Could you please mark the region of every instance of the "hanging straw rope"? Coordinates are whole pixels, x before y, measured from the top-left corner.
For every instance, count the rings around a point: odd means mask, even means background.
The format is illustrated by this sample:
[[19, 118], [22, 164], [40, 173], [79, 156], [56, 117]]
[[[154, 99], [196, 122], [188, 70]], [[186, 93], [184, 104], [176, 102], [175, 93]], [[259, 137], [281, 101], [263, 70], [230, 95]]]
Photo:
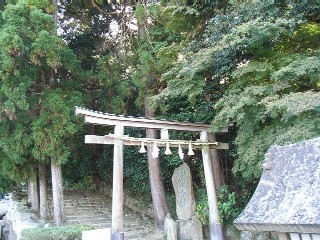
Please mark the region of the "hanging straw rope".
[[131, 144], [134, 145], [138, 145], [142, 142], [146, 145], [153, 145], [155, 142], [158, 146], [165, 147], [166, 147], [167, 143], [169, 143], [171, 148], [172, 147], [179, 147], [179, 145], [182, 147], [189, 147], [190, 144], [196, 148], [200, 148], [204, 146], [214, 145], [217, 146], [221, 143], [217, 142], [203, 142], [199, 140], [195, 141], [186, 140], [182, 140], [162, 139], [142, 138], [129, 137], [128, 135], [123, 136], [121, 137], [117, 137], [113, 135], [115, 134], [110, 134], [105, 136], [106, 138], [110, 138], [116, 140], [122, 140], [126, 142], [130, 142], [132, 143], [136, 142], [138, 144]]

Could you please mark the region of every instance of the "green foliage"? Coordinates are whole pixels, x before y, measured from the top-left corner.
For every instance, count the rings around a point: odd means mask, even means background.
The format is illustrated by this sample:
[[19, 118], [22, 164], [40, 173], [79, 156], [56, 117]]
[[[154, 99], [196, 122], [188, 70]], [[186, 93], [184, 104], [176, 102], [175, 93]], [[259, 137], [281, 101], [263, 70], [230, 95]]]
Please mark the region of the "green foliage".
[[126, 166], [124, 170], [125, 182], [126, 188], [131, 190], [130, 191], [134, 193], [138, 193], [149, 197], [150, 189], [149, 175], [147, 159], [145, 154], [138, 153], [139, 149], [138, 147], [126, 147], [126, 149], [124, 155], [124, 165]]
[[294, 32], [292, 36], [288, 39], [286, 44], [282, 44], [285, 46], [283, 46], [286, 51], [292, 51], [298, 52], [304, 50], [306, 47], [311, 49], [315, 49], [319, 48], [319, 41], [320, 41], [319, 37], [320, 25], [319, 23], [311, 22], [307, 22], [307, 23], [300, 25]]
[[[159, 70], [161, 87], [165, 88], [157, 95], [152, 98], [154, 105], [160, 107], [163, 118], [183, 120], [212, 122], [214, 132], [224, 127], [231, 121], [236, 122], [236, 147], [220, 157], [225, 157], [225, 171], [232, 167], [234, 176], [228, 179], [232, 192], [223, 187], [219, 200], [219, 209], [223, 224], [231, 223], [248, 201], [250, 197], [262, 170], [261, 163], [267, 150], [274, 144], [287, 144], [319, 136], [319, 85], [319, 17], [319, 6], [276, 6], [268, 4], [242, 4], [236, 7], [232, 6], [223, 11], [216, 8], [211, 18], [206, 23], [204, 32], [190, 43], [184, 42], [184, 48], [176, 48], [171, 61], [159, 52], [155, 54], [159, 63], [165, 58], [167, 66]], [[205, 190], [201, 194], [201, 169], [193, 167], [195, 184], [200, 184], [197, 200], [197, 212], [203, 222], [209, 221]], [[151, 52], [147, 52], [146, 59], [150, 59]]]
[[[320, 135], [319, 127], [319, 90], [318, 86], [320, 73], [319, 62], [319, 46], [317, 40], [320, 36], [317, 23], [301, 23], [299, 16], [293, 25], [293, 31], [285, 31], [281, 38], [275, 39], [274, 45], [265, 45], [263, 49], [256, 48], [255, 42], [247, 42], [246, 48], [252, 57], [233, 71], [230, 80], [231, 84], [226, 94], [216, 105], [218, 113], [213, 123], [215, 127], [222, 126], [231, 120], [237, 123], [238, 129], [236, 141], [238, 158], [233, 169], [233, 173], [240, 173], [247, 179], [258, 178], [262, 172], [261, 163], [268, 148], [274, 144], [283, 145], [316, 137]], [[271, 39], [266, 35], [260, 35], [264, 39]], [[255, 31], [253, 25], [250, 31]]]
[[0, 198], [4, 198], [2, 197], [4, 193], [7, 193], [12, 191], [16, 185], [14, 181], [10, 180], [8, 180], [8, 177], [2, 174], [0, 176]]
[[137, 4], [136, 7], [135, 12], [135, 16], [137, 20], [138, 24], [143, 24], [147, 21], [148, 15], [148, 14], [144, 5], [142, 4]]
[[20, 4], [24, 4], [30, 6], [36, 6], [38, 8], [44, 8], [51, 4], [51, 1], [49, 0], [18, 0], [19, 5]]
[[29, 239], [38, 240], [81, 240], [82, 238], [82, 231], [91, 230], [95, 229], [96, 228], [92, 226], [82, 225], [72, 225], [70, 226], [56, 227], [44, 228], [40, 228], [24, 229], [21, 233], [21, 239], [24, 240], [31, 240]]
[[[125, 68], [126, 66], [122, 63], [120, 58], [115, 57], [111, 55], [107, 55], [100, 58], [97, 63], [97, 67], [99, 71], [97, 75], [97, 79], [100, 85], [104, 86], [102, 90], [101, 99], [100, 101], [104, 103], [104, 108], [108, 110], [108, 112], [112, 112], [116, 114], [122, 114], [127, 111], [128, 106], [130, 106], [130, 102], [133, 101], [135, 93], [135, 87], [130, 78], [125, 72]], [[126, 60], [130, 61], [129, 59]]]
[[[64, 82], [73, 78], [73, 71], [78, 70], [76, 58], [67, 47], [64, 41], [55, 34], [56, 27], [52, 17], [34, 6], [28, 6], [22, 3], [15, 5], [8, 5], [2, 15], [3, 21], [0, 31], [0, 126], [1, 141], [0, 145], [3, 156], [1, 163], [3, 170], [9, 178], [19, 181], [23, 181], [28, 177], [30, 165], [35, 164], [34, 158], [47, 162], [51, 158], [59, 162], [65, 162], [71, 151], [71, 137], [78, 129], [73, 111], [74, 106], [82, 104], [82, 96]], [[72, 87], [77, 87], [73, 82]], [[68, 72], [64, 76], [63, 72]]]
[[[208, 85], [215, 85], [221, 81], [228, 81], [230, 74], [241, 62], [246, 60], [250, 55], [251, 51], [255, 52], [273, 44], [288, 32], [290, 32], [295, 23], [292, 19], [283, 17], [283, 12], [277, 7], [272, 7], [268, 5], [249, 5], [241, 5], [236, 8], [231, 8], [225, 13], [217, 11], [213, 18], [209, 20], [202, 37], [190, 43], [188, 47], [180, 53], [180, 60], [168, 71], [162, 75], [162, 81], [167, 82], [167, 88], [152, 99], [159, 104], [170, 97], [188, 97], [191, 101], [204, 94]], [[268, 22], [269, 14], [273, 17], [281, 16], [275, 21]], [[250, 45], [250, 50], [246, 50], [248, 45]]]
[[110, 146], [103, 146], [102, 156], [101, 159], [98, 164], [98, 168], [99, 174], [103, 180], [110, 182], [112, 181], [113, 161], [113, 148]]
[[[228, 185], [224, 185], [220, 190], [219, 194], [217, 196], [218, 208], [220, 219], [221, 224], [225, 225], [229, 224], [233, 224], [233, 220], [239, 215], [249, 200], [252, 194], [246, 190], [241, 190], [240, 196], [236, 196], [236, 192], [230, 192]], [[196, 211], [197, 215], [202, 223], [202, 224], [207, 225], [209, 224], [209, 211], [208, 200], [205, 188], [199, 188], [196, 193]], [[239, 187], [242, 187], [239, 183]], [[236, 185], [238, 184], [233, 184]]]
[[[237, 5], [240, 3], [252, 3], [252, 1], [250, 0], [245, 0], [241, 1], [235, 0], [189, 0], [161, 0], [165, 3], [169, 3], [177, 5], [189, 5], [194, 4], [192, 5], [208, 6], [208, 5], [212, 7], [213, 6], [223, 4], [230, 4]], [[309, 4], [311, 5], [319, 3], [317, 0], [290, 0], [286, 1], [282, 0], [262, 0], [258, 1], [254, 1], [259, 3], [278, 4], [286, 4], [284, 3], [291, 4]]]
[[75, 183], [70, 183], [66, 181], [64, 183], [64, 187], [67, 188], [71, 189], [76, 190], [90, 189], [92, 186], [92, 176], [91, 176], [85, 175], [87, 176], [81, 177], [80, 181], [74, 182]]
[[77, 131], [78, 126], [77, 126], [73, 112], [73, 107], [81, 103], [81, 96], [75, 93], [71, 94], [64, 94], [61, 90], [57, 89], [53, 91], [45, 92], [44, 96], [42, 99], [43, 104], [39, 116], [32, 125], [33, 137], [35, 144], [35, 148], [32, 150], [35, 158], [43, 161], [49, 158], [53, 159], [57, 162], [62, 163], [66, 162], [70, 154], [70, 150], [68, 148], [68, 141]]
[[239, 215], [242, 209], [238, 206], [235, 195], [235, 192], [229, 192], [228, 188], [225, 184], [220, 190], [220, 192], [218, 196], [217, 195], [218, 205], [219, 215], [221, 219], [221, 223], [224, 224], [232, 224], [234, 219]]
[[167, 194], [167, 198], [168, 204], [170, 211], [170, 213], [173, 219], [176, 219], [177, 218], [176, 207], [176, 201], [175, 194], [172, 192], [168, 192]]
[[[173, 62], [177, 60], [179, 51], [183, 48], [183, 44], [179, 44], [188, 38], [187, 30], [191, 30], [191, 26], [182, 23], [190, 23], [195, 22], [196, 16], [191, 14], [189, 15], [184, 15], [172, 8], [165, 8], [160, 5], [152, 4], [147, 9], [143, 8], [143, 12], [145, 12], [152, 21], [148, 26], [145, 25], [149, 22], [145, 20], [143, 25], [138, 26], [142, 29], [147, 28], [146, 32], [140, 36], [139, 47], [136, 51], [138, 56], [137, 64], [132, 74], [133, 81], [139, 89], [139, 96], [136, 102], [137, 105], [141, 104], [146, 96], [152, 96], [158, 93], [163, 88], [163, 84], [160, 80], [161, 74], [171, 68]], [[137, 7], [136, 12], [139, 16], [140, 11]]]
[[[60, 50], [63, 46], [64, 44], [62, 40], [63, 39], [58, 38], [55, 36], [44, 30], [41, 30], [38, 34], [38, 35], [37, 39], [33, 42], [32, 47], [31, 57], [32, 62], [36, 65], [47, 65], [51, 67], [54, 71], [57, 71], [57, 69], [60, 64]], [[56, 48], [52, 48], [52, 46], [56, 46]]]
[[199, 218], [199, 219], [203, 225], [208, 225], [209, 223], [209, 211], [208, 200], [206, 192], [206, 189], [198, 189], [196, 196], [197, 196], [196, 207], [196, 213]]

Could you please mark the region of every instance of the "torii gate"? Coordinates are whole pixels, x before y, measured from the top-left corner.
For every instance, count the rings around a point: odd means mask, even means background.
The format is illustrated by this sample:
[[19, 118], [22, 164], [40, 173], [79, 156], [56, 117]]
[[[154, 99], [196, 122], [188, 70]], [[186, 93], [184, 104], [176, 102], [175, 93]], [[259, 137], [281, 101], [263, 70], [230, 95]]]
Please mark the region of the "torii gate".
[[[210, 153], [210, 148], [221, 149], [229, 149], [228, 143], [208, 142], [208, 131], [211, 125], [200, 123], [183, 122], [164, 120], [151, 119], [141, 117], [137, 118], [120, 115], [109, 114], [76, 107], [75, 108], [76, 115], [83, 116], [85, 124], [90, 124], [111, 126], [115, 126], [114, 130], [114, 134], [110, 134], [105, 136], [85, 135], [85, 143], [90, 144], [114, 144], [113, 180], [112, 199], [112, 215], [111, 240], [123, 240], [123, 196], [123, 145], [140, 145], [144, 143], [150, 145], [158, 144], [160, 146], [165, 146], [169, 143], [171, 147], [187, 147], [191, 145], [197, 149], [202, 149], [202, 153], [205, 177], [209, 209], [210, 231], [210, 240], [223, 240], [222, 228], [219, 222], [219, 218], [215, 188]], [[161, 139], [139, 138], [134, 138], [124, 135], [124, 127], [134, 127], [148, 129], [161, 129]], [[173, 140], [169, 140], [169, 130], [200, 132], [200, 139], [197, 141]], [[220, 130], [227, 133], [228, 128]]]

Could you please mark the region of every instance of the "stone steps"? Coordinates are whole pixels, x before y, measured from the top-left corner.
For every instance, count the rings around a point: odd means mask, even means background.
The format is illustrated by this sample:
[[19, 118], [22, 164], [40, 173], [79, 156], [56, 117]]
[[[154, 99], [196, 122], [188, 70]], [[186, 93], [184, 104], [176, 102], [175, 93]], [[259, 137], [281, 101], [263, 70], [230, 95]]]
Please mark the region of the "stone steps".
[[[82, 224], [86, 224], [98, 227], [99, 228], [111, 228], [111, 221], [112, 201], [110, 197], [103, 196], [92, 190], [68, 190], [64, 192], [64, 200], [66, 216], [66, 221], [67, 225]], [[153, 221], [150, 221], [142, 219], [139, 214], [136, 214], [126, 207], [124, 207], [124, 212], [123, 224], [125, 235], [125, 240], [162, 240], [164, 234], [156, 229]], [[51, 194], [49, 194], [50, 211], [53, 212]]]

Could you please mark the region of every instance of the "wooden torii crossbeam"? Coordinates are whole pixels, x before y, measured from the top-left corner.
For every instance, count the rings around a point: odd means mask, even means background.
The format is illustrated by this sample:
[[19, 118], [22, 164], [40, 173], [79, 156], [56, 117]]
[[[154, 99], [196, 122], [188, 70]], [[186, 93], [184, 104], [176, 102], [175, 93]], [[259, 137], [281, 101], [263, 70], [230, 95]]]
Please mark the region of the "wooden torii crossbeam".
[[[194, 149], [202, 149], [202, 154], [208, 199], [210, 226], [210, 236], [211, 240], [223, 240], [222, 228], [219, 219], [216, 195], [210, 153], [210, 148], [221, 149], [229, 149], [228, 143], [208, 142], [208, 132], [211, 126], [209, 124], [199, 123], [183, 122], [145, 118], [141, 117], [137, 118], [128, 116], [109, 114], [76, 107], [75, 108], [76, 115], [83, 116], [85, 124], [91, 124], [109, 126], [115, 126], [114, 130], [114, 134], [110, 134], [105, 136], [85, 135], [85, 143], [92, 144], [110, 144], [114, 145], [113, 185], [112, 194], [112, 213], [111, 240], [123, 239], [123, 145], [139, 145], [143, 142], [147, 145], [156, 144], [160, 146], [166, 146], [167, 142], [172, 147], [179, 147], [186, 148], [190, 143]], [[124, 127], [131, 127], [149, 129], [159, 129], [161, 133], [161, 139], [141, 138], [130, 137], [124, 134]], [[196, 141], [176, 140], [169, 139], [169, 130], [200, 132], [200, 139]], [[228, 132], [227, 127], [220, 132]]]
[[114, 144], [116, 140], [122, 140], [124, 145], [135, 146], [139, 146], [143, 141], [145, 146], [152, 146], [155, 141], [157, 145], [161, 147], [166, 147], [166, 144], [169, 143], [171, 148], [172, 147], [177, 147], [181, 146], [182, 148], [186, 148], [191, 144], [194, 149], [202, 149], [204, 145], [206, 145], [211, 149], [229, 149], [229, 144], [227, 143], [213, 142], [209, 142], [201, 141], [200, 139], [197, 141], [174, 140], [164, 138], [160, 139], [142, 138], [138, 138], [130, 137], [127, 135], [121, 136], [123, 137], [118, 137], [113, 134], [103, 136], [89, 135], [85, 135], [85, 143], [92, 144], [103, 144], [112, 145]]

